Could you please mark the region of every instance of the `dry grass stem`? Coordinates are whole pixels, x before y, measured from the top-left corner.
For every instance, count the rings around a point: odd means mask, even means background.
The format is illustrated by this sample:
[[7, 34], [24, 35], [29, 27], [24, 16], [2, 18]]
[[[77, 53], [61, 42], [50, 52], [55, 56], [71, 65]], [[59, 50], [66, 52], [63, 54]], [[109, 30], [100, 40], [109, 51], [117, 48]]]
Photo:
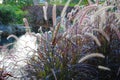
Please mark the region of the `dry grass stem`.
[[97, 10], [94, 14], [94, 17], [96, 17], [96, 16], [101, 14], [104, 10], [106, 10], [110, 8], [114, 8], [114, 6], [105, 6], [107, 7], [102, 7], [102, 8]]
[[47, 22], [47, 9], [44, 5], [43, 7], [44, 17], [44, 18]]
[[83, 0], [79, 0], [78, 5], [80, 5], [82, 1]]
[[86, 33], [84, 34], [90, 37], [95, 41], [98, 46], [101, 46], [101, 44], [97, 37], [95, 36], [91, 33]]
[[12, 34], [8, 36], [7, 39], [7, 40], [11, 38], [13, 38], [17, 41], [18, 41], [18, 37], [15, 35]]
[[111, 71], [111, 69], [107, 67], [99, 65], [98, 68], [102, 70], [106, 70]]
[[31, 33], [28, 21], [26, 18], [23, 18], [23, 20], [26, 30], [26, 32]]
[[69, 6], [69, 4], [71, 1], [72, 0], [68, 0], [67, 3], [66, 3], [64, 8], [63, 9], [61, 14], [61, 18], [64, 16], [68, 6]]
[[105, 58], [105, 56], [103, 54], [99, 53], [92, 53], [90, 54], [89, 54], [79, 60], [78, 63], [81, 63], [91, 58], [96, 57]]
[[108, 42], [110, 41], [110, 39], [108, 35], [103, 31], [105, 30], [98, 29], [94, 29], [94, 31], [97, 31], [103, 35]]
[[54, 70], [52, 68], [51, 70], [54, 76], [55, 80], [57, 80], [57, 78]]
[[56, 24], [56, 5], [54, 4], [52, 11], [52, 17], [53, 21], [52, 19], [53, 23], [53, 26], [57, 25]]

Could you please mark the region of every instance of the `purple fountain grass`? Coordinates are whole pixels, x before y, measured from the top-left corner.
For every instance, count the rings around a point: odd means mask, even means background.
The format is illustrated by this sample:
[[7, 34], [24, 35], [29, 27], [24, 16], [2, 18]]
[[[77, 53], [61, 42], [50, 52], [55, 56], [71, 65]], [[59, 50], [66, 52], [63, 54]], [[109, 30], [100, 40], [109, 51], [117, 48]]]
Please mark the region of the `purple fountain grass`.
[[100, 15], [103, 10], [106, 10], [110, 8], [114, 8], [114, 6], [104, 6], [100, 9], [97, 9], [99, 10], [95, 12], [94, 15], [95, 16]]
[[56, 37], [58, 33], [58, 31], [60, 27], [60, 23], [58, 23], [57, 28], [56, 26], [55, 30], [53, 34], [53, 38], [52, 45], [55, 45], [56, 43]]
[[116, 27], [112, 24], [111, 28], [115, 31], [119, 39], [120, 39], [120, 32], [119, 28]]
[[98, 67], [99, 69], [111, 71], [111, 69], [110, 68], [99, 65]]
[[98, 53], [93, 53], [89, 54], [79, 60], [78, 63], [81, 63], [85, 61], [90, 58], [97, 57], [104, 58], [106, 57], [102, 54]]
[[97, 6], [95, 3], [94, 5], [90, 5], [86, 7], [82, 10], [83, 12], [83, 13], [80, 18], [79, 23], [81, 26], [82, 24], [82, 22], [86, 14], [91, 10], [96, 8]]
[[85, 35], [89, 36], [95, 41], [98, 46], [101, 46], [101, 44], [97, 37], [90, 33], [85, 33]]
[[[104, 80], [105, 78], [114, 80], [111, 75], [114, 75], [116, 78], [116, 71], [118, 72], [117, 70], [119, 66], [116, 62], [118, 61], [119, 63], [119, 59], [115, 57], [115, 60], [111, 59], [112, 58], [111, 53], [114, 53], [112, 48], [110, 47], [116, 46], [114, 47], [120, 49], [117, 45], [120, 39], [119, 24], [120, 22], [118, 17], [119, 17], [117, 10], [113, 11], [114, 6], [113, 5], [99, 4], [99, 0], [96, 0], [95, 4], [91, 4], [85, 7], [75, 6], [73, 10], [70, 13], [66, 14], [67, 7], [68, 7], [71, 0], [68, 0], [67, 4], [63, 9], [62, 13], [61, 14], [61, 22], [57, 23], [56, 16], [56, 8], [55, 4], [53, 7], [52, 14], [53, 25], [55, 28], [51, 31], [43, 33], [41, 27], [40, 29], [40, 33], [34, 33], [30, 32], [30, 34], [27, 34], [19, 38], [16, 42], [22, 42], [21, 46], [17, 47], [15, 54], [17, 54], [16, 55], [4, 57], [4, 61], [8, 58], [15, 60], [17, 60], [17, 62], [15, 65], [23, 66], [24, 67], [23, 71], [28, 74], [26, 76], [30, 78], [32, 80], [34, 75], [34, 79], [38, 80], [40, 79], [45, 80], [43, 79], [49, 80], [47, 79], [54, 80], [72, 80], [70, 79], [79, 80]], [[48, 5], [46, 2], [44, 7], [43, 5], [43, 7], [45, 20], [47, 20], [47, 9]], [[118, 42], [113, 44], [111, 43], [114, 39], [118, 40]], [[29, 26], [25, 19], [24, 18], [25, 26]], [[67, 28], [61, 31], [60, 32], [61, 27], [65, 27]], [[13, 35], [11, 35], [7, 38], [16, 37]], [[25, 64], [17, 64], [21, 62], [22, 62], [23, 60]], [[66, 18], [65, 25], [62, 24], [65, 19]], [[113, 62], [118, 65], [113, 66]], [[78, 4], [80, 4], [82, 0], [80, 0]], [[28, 56], [23, 56], [24, 55], [22, 54], [26, 55]], [[22, 56], [22, 60], [20, 57]], [[17, 45], [17, 43], [14, 44]], [[20, 59], [17, 58], [19, 57]]]
[[94, 31], [97, 31], [103, 35], [108, 42], [110, 41], [110, 38], [109, 37], [103, 30], [99, 29], [94, 29]]
[[53, 26], [56, 26], [56, 5], [54, 5], [52, 11], [52, 16]]
[[8, 41], [10, 38], [14, 38], [17, 42], [18, 38], [16, 35], [11, 34], [11, 36], [10, 34], [7, 38]]
[[64, 16], [68, 6], [70, 5], [68, 4], [72, 1], [70, 0], [68, 0], [66, 4], [61, 13], [61, 17], [63, 18], [63, 16]]
[[49, 3], [45, 2], [45, 6], [43, 6], [44, 18], [47, 22], [47, 12], [48, 4]]

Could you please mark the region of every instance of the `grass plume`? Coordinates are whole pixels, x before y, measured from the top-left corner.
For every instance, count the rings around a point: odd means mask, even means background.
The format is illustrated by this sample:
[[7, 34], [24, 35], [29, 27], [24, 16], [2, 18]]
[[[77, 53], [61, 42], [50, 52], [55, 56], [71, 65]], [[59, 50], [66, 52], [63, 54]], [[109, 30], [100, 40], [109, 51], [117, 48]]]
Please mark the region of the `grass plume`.
[[106, 57], [102, 54], [98, 53], [92, 53], [90, 54], [89, 54], [79, 60], [78, 63], [81, 63], [91, 58], [96, 57], [104, 58]]

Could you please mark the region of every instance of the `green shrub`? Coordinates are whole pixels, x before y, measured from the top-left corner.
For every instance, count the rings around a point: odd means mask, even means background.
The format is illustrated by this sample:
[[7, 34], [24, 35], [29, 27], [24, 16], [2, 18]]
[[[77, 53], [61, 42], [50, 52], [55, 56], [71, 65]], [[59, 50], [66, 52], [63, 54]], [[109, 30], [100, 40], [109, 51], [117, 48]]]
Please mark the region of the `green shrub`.
[[15, 13], [13, 8], [11, 7], [13, 6], [7, 5], [0, 5], [0, 20], [2, 24], [7, 24], [13, 22], [14, 20]]
[[25, 15], [27, 12], [25, 12], [20, 9], [16, 6], [8, 5], [0, 5], [0, 22], [3, 24], [7, 25], [11, 23], [14, 24], [14, 23], [18, 23], [18, 24], [22, 23], [22, 19]]
[[22, 11], [21, 9], [17, 9], [15, 12], [16, 17], [15, 15], [16, 22], [17, 24], [21, 24], [23, 21], [22, 20], [23, 16], [24, 18], [27, 13], [27, 11]]
[[24, 8], [24, 7], [33, 5], [33, 0], [4, 0], [3, 3], [4, 4], [8, 4], [18, 6], [20, 8]]

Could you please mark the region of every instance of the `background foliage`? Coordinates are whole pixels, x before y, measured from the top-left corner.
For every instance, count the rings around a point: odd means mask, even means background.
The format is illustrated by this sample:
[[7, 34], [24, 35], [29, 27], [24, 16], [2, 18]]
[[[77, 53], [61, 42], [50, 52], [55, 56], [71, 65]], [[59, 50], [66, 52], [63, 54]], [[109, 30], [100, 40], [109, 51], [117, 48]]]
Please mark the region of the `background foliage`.
[[3, 4], [6, 4], [15, 5], [20, 8], [22, 8], [26, 6], [31, 6], [33, 4], [33, 0], [3, 0]]
[[6, 25], [10, 23], [20, 23], [18, 24], [22, 23], [22, 19], [25, 15], [27, 12], [23, 11], [19, 8], [13, 5], [7, 5], [9, 4], [5, 5], [4, 4], [0, 5], [0, 19], [1, 23]]

